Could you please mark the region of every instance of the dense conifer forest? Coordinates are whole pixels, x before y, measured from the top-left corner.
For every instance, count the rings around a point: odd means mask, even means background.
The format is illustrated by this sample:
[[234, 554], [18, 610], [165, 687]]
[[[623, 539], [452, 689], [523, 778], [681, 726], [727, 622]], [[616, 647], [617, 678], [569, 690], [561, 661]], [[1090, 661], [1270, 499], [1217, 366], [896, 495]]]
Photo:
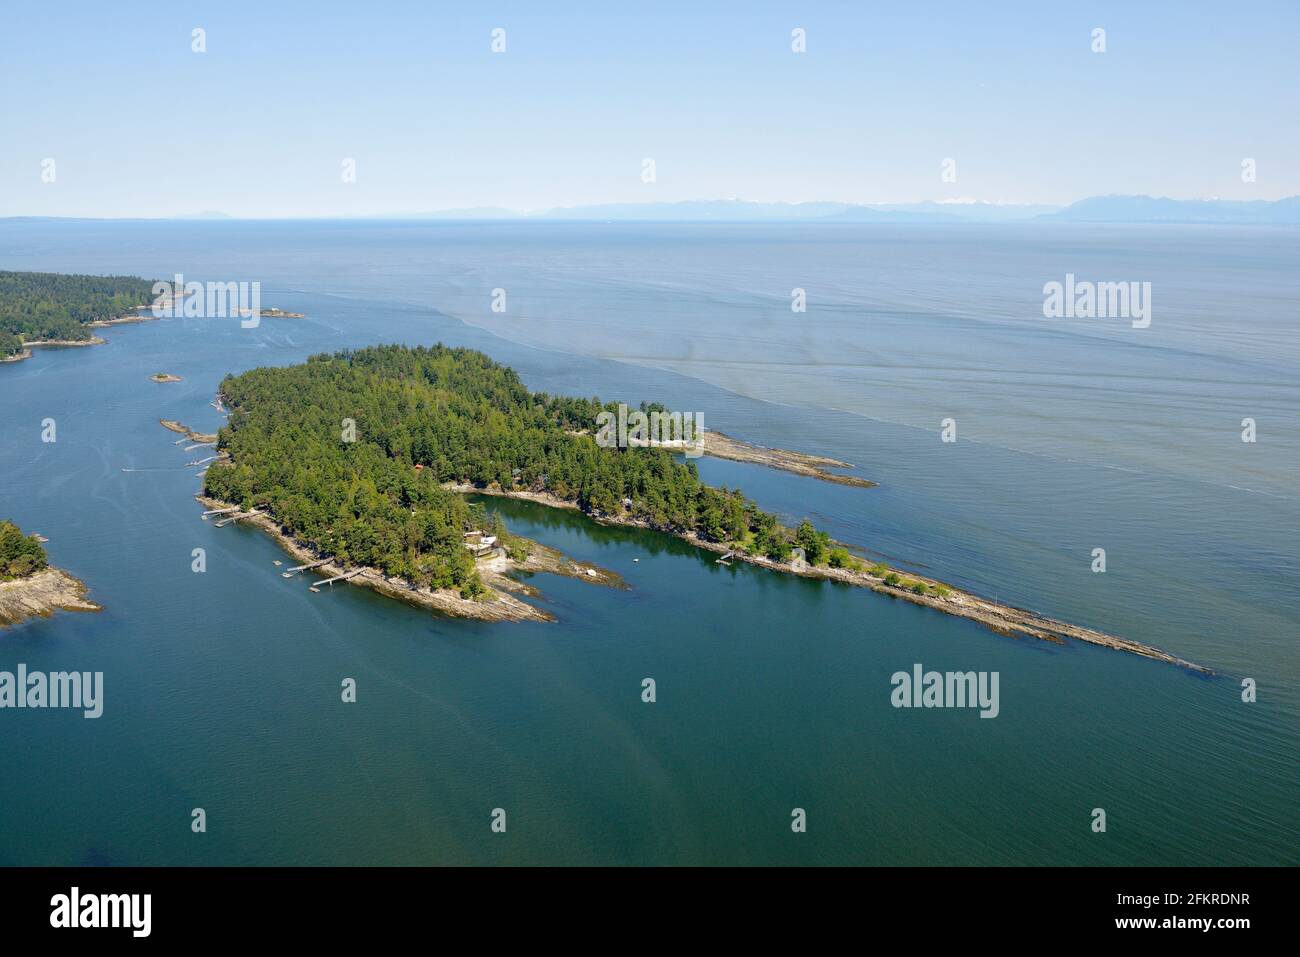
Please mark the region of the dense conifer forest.
[[24, 341], [55, 340], [83, 341], [92, 338], [92, 331], [86, 324], [93, 321], [110, 320], [132, 313], [137, 306], [152, 302], [153, 281], [135, 277], [74, 275], [31, 272], [0, 271], [0, 356], [17, 354], [22, 351]]
[[829, 537], [806, 523], [791, 531], [736, 491], [704, 485], [694, 465], [661, 448], [603, 448], [593, 439], [598, 414], [609, 407], [597, 399], [562, 398], [529, 391], [515, 372], [477, 351], [437, 347], [382, 346], [315, 357], [289, 368], [263, 368], [226, 378], [220, 387], [232, 414], [218, 441], [234, 462], [213, 464], [205, 478], [207, 495], [246, 506], [267, 508], [287, 532], [347, 564], [373, 566], [428, 587], [453, 587], [475, 595], [481, 588], [462, 534], [484, 522], [461, 495], [441, 488], [447, 481], [547, 493], [594, 515], [634, 520], [674, 534], [692, 533], [784, 561], [799, 544], [813, 565], [831, 560]]

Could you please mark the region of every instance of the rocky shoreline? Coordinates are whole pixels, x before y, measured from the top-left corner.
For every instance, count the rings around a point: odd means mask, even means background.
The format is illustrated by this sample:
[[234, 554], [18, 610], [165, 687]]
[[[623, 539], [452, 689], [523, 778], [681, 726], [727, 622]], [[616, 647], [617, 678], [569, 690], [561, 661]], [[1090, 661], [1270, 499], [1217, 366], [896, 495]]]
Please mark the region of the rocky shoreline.
[[0, 583], [0, 627], [13, 625], [33, 617], [50, 617], [56, 610], [83, 611], [91, 612], [103, 610], [101, 606], [84, 598], [89, 590], [86, 584], [58, 568], [49, 567], [20, 579]]
[[[851, 584], [981, 624], [1000, 635], [1029, 637], [1061, 644], [1071, 639], [1168, 663], [1196, 673], [1211, 675], [1213, 670], [1140, 642], [1047, 617], [1028, 610], [988, 600], [935, 579], [908, 572], [905, 579], [887, 580], [866, 570], [779, 562], [766, 557], [734, 551], [730, 545], [704, 540], [693, 533], [665, 532], [706, 550], [778, 572]], [[393, 597], [455, 616], [494, 620], [553, 620], [553, 616], [513, 597], [510, 592], [536, 596], [536, 590], [507, 576], [507, 571], [545, 571], [616, 587], [625, 587], [616, 574], [599, 568], [594, 576], [556, 551], [529, 541], [530, 558], [521, 564], [504, 558], [480, 563], [481, 576], [492, 593], [487, 602], [465, 599], [455, 592], [421, 590], [409, 581], [387, 577], [375, 569], [349, 569], [330, 563], [321, 567], [333, 577], [358, 572], [353, 582]], [[771, 466], [790, 470], [793, 463], [808, 468], [851, 467], [834, 459], [758, 448], [722, 435], [729, 444], [723, 448], [738, 460], [764, 464], [782, 460], [787, 464]], [[445, 489], [463, 494], [493, 495], [538, 503], [553, 508], [579, 510], [576, 504], [544, 492], [482, 488], [466, 483], [443, 483]], [[239, 517], [273, 535], [289, 553], [306, 563], [320, 558], [284, 533], [268, 514], [245, 513]], [[177, 421], [159, 420], [164, 427], [197, 442], [215, 442], [216, 436], [195, 432]], [[589, 516], [604, 524], [654, 530], [645, 522], [613, 515]], [[213, 509], [234, 507], [199, 495], [198, 500]]]
[[[483, 559], [477, 565], [481, 578], [490, 591], [487, 600], [466, 599], [453, 590], [433, 590], [420, 588], [406, 579], [386, 575], [376, 568], [348, 567], [329, 560], [310, 571], [332, 577], [354, 574], [347, 582], [405, 602], [454, 617], [491, 621], [556, 621], [550, 613], [518, 599], [515, 593], [537, 598], [541, 593], [534, 587], [510, 577], [510, 572], [546, 572], [608, 587], [627, 588], [620, 576], [606, 569], [574, 561], [555, 549], [515, 536], [527, 547], [529, 554], [525, 561], [517, 562], [507, 558]], [[271, 515], [263, 512], [247, 512], [240, 515], [241, 523], [255, 526], [272, 537], [287, 553], [304, 564], [318, 562], [323, 559], [314, 551], [285, 532]], [[200, 495], [195, 499], [211, 510], [235, 508], [233, 504]]]
[[32, 358], [32, 348], [68, 348], [90, 346], [104, 344], [108, 341], [97, 336], [93, 336], [85, 340], [30, 340], [24, 341], [22, 350], [18, 353], [0, 358], [0, 362], [17, 362]]
[[877, 483], [866, 479], [829, 472], [828, 468], [847, 469], [855, 467], [851, 464], [823, 456], [762, 447], [735, 438], [720, 432], [705, 430], [703, 448], [706, 455], [718, 458], [760, 465], [843, 485], [865, 488], [875, 487]]
[[[1212, 675], [1212, 670], [1143, 643], [1057, 620], [1026, 610], [985, 599], [934, 579], [907, 572], [908, 586], [918, 582], [927, 585], [928, 594], [919, 594], [902, 585], [893, 585], [867, 571], [804, 565], [798, 568], [791, 564], [735, 551], [727, 560], [745, 562], [775, 571], [811, 578], [830, 580], [865, 588], [954, 616], [978, 622], [996, 633], [1009, 636], [1025, 636], [1061, 644], [1071, 639], [1130, 653], [1175, 665], [1196, 673]], [[545, 493], [484, 488], [466, 484], [447, 483], [442, 487], [461, 493], [499, 496], [534, 502], [556, 508], [577, 509], [575, 504]], [[730, 546], [705, 540], [693, 534], [665, 532], [718, 555], [733, 552]], [[616, 516], [592, 516], [597, 523], [651, 529], [646, 523]], [[934, 594], [937, 587], [945, 588], [947, 595]]]
[[[0, 363], [18, 362], [32, 357], [31, 347], [47, 347], [60, 348], [81, 347], [108, 344], [106, 339], [94, 335], [84, 340], [36, 340], [24, 341], [22, 350], [16, 354], [0, 358]], [[129, 324], [150, 321], [157, 321], [160, 317], [147, 313], [128, 315], [109, 320], [98, 320], [84, 323], [85, 328], [103, 328], [123, 324]], [[145, 306], [141, 309], [151, 309], [151, 306]]]
[[[758, 446], [720, 432], [705, 429], [702, 445], [682, 439], [648, 439], [643, 443], [648, 447], [657, 447], [672, 451], [697, 450], [707, 456], [763, 466], [833, 483], [862, 488], [876, 487], [878, 483], [863, 478], [830, 472], [828, 468], [853, 469], [855, 465], [824, 456]], [[568, 432], [574, 436], [590, 434], [585, 429]]]
[[[201, 433], [193, 430], [184, 424], [174, 420], [159, 419], [159, 423], [168, 430], [182, 435], [190, 441], [198, 443], [215, 443], [217, 439], [217, 434]], [[223, 457], [226, 453], [220, 453]]]

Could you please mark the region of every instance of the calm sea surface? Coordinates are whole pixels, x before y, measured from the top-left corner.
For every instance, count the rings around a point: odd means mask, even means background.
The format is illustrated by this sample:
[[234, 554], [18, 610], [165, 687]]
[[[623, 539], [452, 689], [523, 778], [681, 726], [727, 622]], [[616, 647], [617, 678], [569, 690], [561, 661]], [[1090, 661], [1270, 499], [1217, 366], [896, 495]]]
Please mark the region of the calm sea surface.
[[[50, 350], [0, 369], [0, 514], [48, 536], [52, 561], [88, 582], [103, 614], [65, 614], [0, 632], [0, 669], [104, 671], [105, 713], [98, 721], [61, 711], [0, 710], [0, 864], [622, 863], [1123, 864], [1300, 863], [1300, 231], [1201, 227], [969, 227], [0, 221], [0, 268], [262, 282], [264, 303], [309, 314], [244, 330], [235, 320], [179, 319], [113, 328], [104, 347]], [[854, 463], [881, 487], [855, 490], [735, 463], [700, 460], [707, 481], [735, 486], [792, 520], [806, 516], [869, 553], [1003, 600], [1153, 644], [1222, 672], [1210, 680], [1119, 652], [999, 637], [973, 624], [847, 587], [721, 565], [679, 542], [521, 503], [492, 502], [518, 531], [624, 574], [629, 592], [538, 575], [554, 625], [448, 621], [347, 586], [317, 595], [277, 574], [281, 550], [258, 531], [200, 522], [195, 471], [159, 417], [215, 429], [223, 419], [207, 404], [224, 374], [376, 342], [471, 345], [518, 370], [533, 389], [666, 404], [703, 413], [706, 425], [763, 445], [826, 453]], [[1042, 319], [1042, 285], [1070, 272], [1081, 280], [1152, 282], [1153, 322]], [[890, 707], [891, 673], [928, 669], [1000, 672], [1000, 715]], [[956, 419], [958, 442], [939, 441], [940, 419]], [[808, 833], [790, 832], [793, 807], [807, 809]], [[345, 677], [357, 679], [357, 704], [338, 700]], [[1258, 702], [1241, 703], [1241, 678], [1257, 681]], [[657, 680], [658, 702], [641, 703], [642, 678]], [[207, 810], [207, 834], [189, 830], [194, 807]], [[496, 807], [508, 811], [507, 834], [488, 829]], [[191, 551], [207, 549], [207, 573], [191, 572]], [[790, 311], [793, 288], [807, 290], [807, 313]], [[1240, 441], [1244, 417], [1257, 420], [1258, 442]], [[39, 441], [44, 418], [57, 421], [58, 442]], [[1089, 571], [1096, 547], [1107, 550], [1106, 574]], [[1107, 810], [1106, 834], [1089, 828], [1096, 807]], [[506, 312], [489, 310], [494, 288], [506, 290]], [[180, 384], [149, 383], [156, 370], [183, 376]]]

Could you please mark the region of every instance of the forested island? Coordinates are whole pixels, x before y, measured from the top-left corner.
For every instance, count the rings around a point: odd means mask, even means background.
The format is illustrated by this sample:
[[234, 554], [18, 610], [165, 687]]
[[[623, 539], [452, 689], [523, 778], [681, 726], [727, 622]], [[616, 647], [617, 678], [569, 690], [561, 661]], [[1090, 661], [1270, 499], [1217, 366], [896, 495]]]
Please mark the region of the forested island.
[[14, 624], [29, 617], [50, 615], [57, 609], [99, 611], [99, 606], [84, 599], [87, 589], [83, 583], [60, 570], [49, 566], [45, 550], [38, 536], [24, 534], [18, 526], [8, 520], [0, 520], [0, 626]]
[[[224, 379], [219, 391], [232, 416], [217, 438], [220, 456], [204, 477], [208, 504], [233, 504], [340, 568], [369, 567], [421, 591], [454, 591], [468, 600], [491, 597], [464, 537], [485, 520], [459, 493], [473, 491], [513, 496], [580, 510], [597, 520], [664, 531], [731, 558], [794, 574], [844, 581], [980, 622], [997, 631], [1058, 641], [1071, 637], [1204, 671], [1158, 649], [983, 599], [938, 581], [862, 561], [806, 520], [791, 528], [735, 490], [703, 484], [693, 463], [662, 447], [606, 447], [597, 443], [598, 416], [615, 411], [616, 404], [530, 392], [515, 372], [478, 352], [439, 345], [431, 347], [382, 346], [315, 356], [297, 367], [258, 369]], [[493, 531], [509, 549], [510, 533], [495, 519]]]
[[[207, 496], [269, 511], [296, 537], [346, 563], [371, 566], [429, 588], [454, 587], [471, 594], [478, 588], [473, 561], [461, 543], [471, 521], [468, 504], [443, 483], [546, 493], [598, 517], [618, 517], [677, 534], [690, 533], [713, 543], [730, 543], [781, 562], [800, 544], [812, 565], [831, 560], [830, 537], [806, 523], [791, 531], [736, 491], [705, 486], [692, 462], [682, 463], [664, 448], [601, 448], [592, 436], [602, 402], [530, 393], [514, 371], [477, 352], [440, 346], [429, 348], [380, 347], [313, 357], [299, 367], [258, 369], [224, 380], [219, 390], [232, 416], [219, 438], [219, 449], [234, 460], [214, 463], [204, 480]], [[850, 561], [842, 549], [833, 560]]]
[[153, 301], [153, 282], [139, 277], [74, 275], [33, 272], [0, 271], [0, 359], [23, 357], [30, 345], [75, 345], [96, 343], [92, 325], [116, 321]]

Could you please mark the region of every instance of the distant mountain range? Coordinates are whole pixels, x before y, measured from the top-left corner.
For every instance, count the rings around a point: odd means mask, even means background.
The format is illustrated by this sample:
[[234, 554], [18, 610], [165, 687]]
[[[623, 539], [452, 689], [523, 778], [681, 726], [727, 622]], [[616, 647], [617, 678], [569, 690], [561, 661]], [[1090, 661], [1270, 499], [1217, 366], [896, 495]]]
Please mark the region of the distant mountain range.
[[1042, 218], [1061, 221], [1107, 223], [1209, 223], [1232, 224], [1300, 224], [1300, 195], [1274, 201], [1176, 200], [1162, 197], [1113, 195], [1087, 198]]
[[439, 211], [383, 218], [432, 219], [705, 222], [925, 223], [986, 223], [1042, 221], [1093, 223], [1199, 223], [1277, 225], [1300, 224], [1300, 195], [1274, 201], [1178, 200], [1161, 197], [1116, 195], [1085, 198], [1066, 207], [1036, 204], [1002, 204], [982, 202], [924, 202], [908, 204], [854, 204], [833, 202], [769, 203], [738, 200], [701, 200], [667, 203], [621, 203], [565, 207], [527, 213], [496, 207]]

